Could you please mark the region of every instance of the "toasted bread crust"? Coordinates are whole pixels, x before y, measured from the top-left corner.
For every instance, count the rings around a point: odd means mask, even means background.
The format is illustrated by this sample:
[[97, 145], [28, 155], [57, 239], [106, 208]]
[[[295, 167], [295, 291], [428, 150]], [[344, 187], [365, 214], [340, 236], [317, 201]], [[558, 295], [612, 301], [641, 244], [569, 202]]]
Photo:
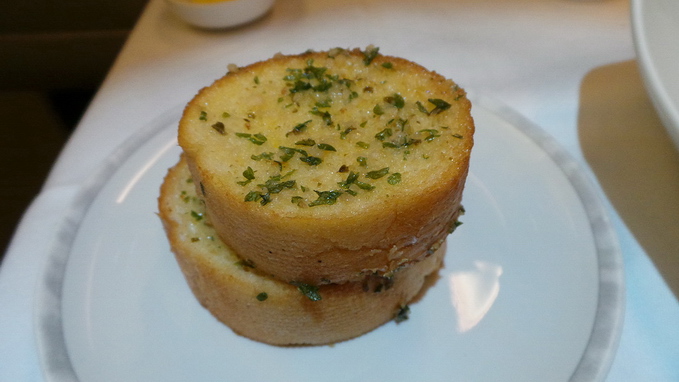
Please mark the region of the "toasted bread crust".
[[[463, 90], [449, 80], [414, 63], [399, 58], [377, 55], [366, 65], [365, 52], [343, 50], [276, 57], [234, 71], [202, 90], [187, 106], [180, 124], [179, 137], [190, 170], [220, 238], [239, 255], [267, 274], [286, 282], [295, 281], [317, 285], [358, 281], [368, 274], [388, 275], [405, 264], [416, 262], [445, 238], [458, 216], [473, 143], [474, 124], [470, 114], [471, 106]], [[294, 185], [269, 194], [263, 184], [277, 176], [280, 184], [294, 179]], [[323, 192], [337, 192], [332, 204], [313, 205]], [[347, 186], [347, 181], [353, 172], [369, 191], [355, 183]], [[378, 179], [370, 179], [370, 174], [388, 168], [388, 174]], [[301, 160], [317, 157], [323, 162], [315, 166]], [[292, 151], [293, 158], [285, 160], [286, 147], [302, 151]], [[297, 144], [310, 139], [317, 143], [313, 147]], [[330, 144], [336, 151], [322, 150], [320, 143]], [[324, 90], [322, 78], [332, 87]], [[246, 176], [247, 169], [252, 170], [253, 180]]]
[[190, 182], [191, 175], [183, 158], [176, 166], [170, 169], [162, 185], [159, 200], [159, 213], [177, 261], [192, 291], [200, 303], [218, 319], [240, 335], [262, 342], [275, 345], [315, 345], [328, 344], [350, 339], [370, 331], [391, 320], [401, 308], [410, 302], [422, 288], [428, 275], [433, 275], [441, 267], [445, 250], [441, 248], [426, 256], [419, 262], [401, 268], [389, 279], [373, 276], [364, 277], [361, 281], [320, 286], [318, 292], [322, 299], [313, 302], [291, 284], [274, 279], [244, 264], [242, 259], [217, 237], [204, 210], [203, 202]]

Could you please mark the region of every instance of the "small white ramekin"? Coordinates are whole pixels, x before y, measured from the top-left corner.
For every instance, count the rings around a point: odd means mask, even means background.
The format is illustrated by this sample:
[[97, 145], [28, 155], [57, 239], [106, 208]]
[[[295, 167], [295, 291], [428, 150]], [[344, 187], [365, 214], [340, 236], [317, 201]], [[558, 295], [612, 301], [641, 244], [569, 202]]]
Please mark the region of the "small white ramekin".
[[272, 6], [275, 0], [224, 0], [220, 1], [203, 3], [186, 0], [166, 0], [177, 15], [189, 24], [202, 28], [214, 29], [234, 27], [254, 20], [267, 12]]

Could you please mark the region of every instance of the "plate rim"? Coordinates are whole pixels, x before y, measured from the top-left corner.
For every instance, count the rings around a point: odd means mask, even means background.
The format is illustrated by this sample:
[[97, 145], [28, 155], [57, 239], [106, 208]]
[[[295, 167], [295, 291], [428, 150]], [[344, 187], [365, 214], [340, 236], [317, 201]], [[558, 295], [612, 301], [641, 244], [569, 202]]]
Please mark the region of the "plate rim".
[[[484, 108], [509, 123], [546, 153], [567, 179], [579, 198], [590, 224], [598, 266], [598, 290], [597, 303], [592, 329], [583, 353], [569, 380], [574, 382], [585, 381], [602, 381], [608, 373], [613, 362], [622, 330], [625, 305], [624, 273], [622, 255], [618, 240], [599, 193], [579, 163], [553, 138], [544, 130], [507, 106], [494, 99], [476, 96], [469, 92], [473, 105]], [[69, 357], [64, 337], [61, 307], [63, 283], [72, 245], [76, 238], [80, 224], [100, 191], [107, 183], [106, 179], [117, 170], [128, 155], [137, 151], [152, 137], [180, 118], [183, 106], [179, 105], [160, 115], [134, 133], [113, 151], [83, 186], [71, 205], [59, 228], [56, 241], [49, 253], [36, 289], [33, 310], [33, 324], [42, 374], [48, 382], [79, 381]]]
[[630, 16], [631, 20], [633, 41], [636, 52], [641, 74], [648, 94], [666, 130], [673, 142], [677, 150], [679, 150], [679, 99], [673, 100], [668, 93], [667, 89], [660, 77], [657, 66], [657, 61], [648, 44], [648, 32], [646, 16], [647, 16], [646, 7], [647, 1], [643, 0], [631, 0], [631, 5]]

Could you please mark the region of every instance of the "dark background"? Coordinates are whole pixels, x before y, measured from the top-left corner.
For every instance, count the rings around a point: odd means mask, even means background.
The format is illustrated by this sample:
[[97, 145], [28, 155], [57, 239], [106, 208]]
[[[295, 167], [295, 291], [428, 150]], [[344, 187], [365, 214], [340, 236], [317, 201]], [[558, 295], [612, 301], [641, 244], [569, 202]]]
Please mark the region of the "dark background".
[[0, 2], [0, 261], [22, 215], [40, 189], [54, 161], [113, 63], [146, 3], [146, 0], [26, 0]]

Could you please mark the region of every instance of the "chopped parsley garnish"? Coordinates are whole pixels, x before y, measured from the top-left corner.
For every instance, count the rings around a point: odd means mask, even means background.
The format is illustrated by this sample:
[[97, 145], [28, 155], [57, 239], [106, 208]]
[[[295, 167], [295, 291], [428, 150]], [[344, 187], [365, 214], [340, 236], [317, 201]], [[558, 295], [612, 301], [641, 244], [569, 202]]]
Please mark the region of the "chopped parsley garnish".
[[280, 157], [281, 161], [286, 162], [290, 160], [296, 154], [294, 153], [299, 153], [304, 156], [308, 156], [308, 154], [305, 150], [294, 148], [287, 147], [283, 146], [279, 146], [279, 149], [284, 152], [283, 153]]
[[236, 133], [236, 136], [247, 139], [251, 142], [257, 145], [261, 145], [267, 141], [267, 138], [263, 135], [259, 133], [252, 135], [254, 134], [244, 133]]
[[309, 203], [309, 207], [312, 207], [320, 205], [331, 205], [335, 204], [337, 200], [342, 193], [341, 191], [337, 190], [324, 191], [320, 191], [314, 190], [314, 192], [318, 195], [317, 199]]
[[199, 221], [203, 219], [204, 215], [203, 213], [200, 213], [192, 210], [191, 212], [191, 216], [197, 221]]
[[286, 137], [287, 136], [290, 134], [298, 134], [304, 131], [307, 127], [310, 122], [312, 122], [312, 120], [308, 120], [306, 121], [296, 125], [290, 132], [286, 133]]
[[227, 112], [223, 112], [222, 115], [223, 118], [229, 118], [231, 115]]
[[405, 100], [404, 99], [400, 94], [396, 93], [392, 96], [384, 97], [384, 101], [394, 106], [399, 109], [403, 108], [405, 104]]
[[448, 110], [451, 106], [451, 104], [441, 99], [429, 99], [427, 100], [431, 103], [436, 107], [429, 112], [430, 115], [434, 115], [438, 114], [443, 111]]
[[299, 141], [295, 142], [295, 145], [307, 146], [311, 147], [315, 145], [316, 143], [314, 140], [309, 138], [310, 139], [306, 139]]
[[373, 111], [376, 116], [382, 115], [385, 113], [380, 105], [375, 105], [373, 109]]
[[352, 127], [349, 127], [340, 133], [340, 138], [342, 139], [346, 139], [346, 136], [352, 131], [356, 129]]
[[259, 192], [253, 191], [251, 191], [246, 194], [244, 201], [248, 202], [252, 202], [257, 201], [261, 198], [261, 194]]
[[389, 173], [389, 169], [390, 168], [386, 167], [379, 170], [371, 171], [367, 173], [366, 172], [366, 177], [372, 179], [378, 179], [388, 174]]
[[268, 294], [265, 292], [260, 292], [256, 297], [257, 300], [261, 302], [266, 300], [268, 298]]
[[400, 323], [404, 321], [408, 320], [409, 317], [410, 309], [408, 305], [403, 305], [405, 306], [401, 306], [394, 319], [395, 323]]
[[323, 143], [319, 143], [317, 146], [319, 149], [327, 151], [338, 151], [331, 145]]
[[367, 166], [367, 158], [362, 156], [358, 156], [360, 157], [357, 157], [357, 162], [358, 162], [360, 166], [365, 167]]
[[251, 159], [258, 161], [262, 160], [263, 159], [269, 160], [273, 160], [273, 157], [274, 153], [272, 152], [262, 152], [262, 153], [258, 155], [254, 155], [254, 153], [251, 157]]
[[344, 189], [349, 189], [350, 185], [354, 183], [358, 180], [359, 174], [352, 171], [353, 172], [350, 172], [346, 180], [338, 183], [339, 186]]
[[308, 298], [312, 301], [318, 301], [322, 299], [321, 295], [318, 293], [319, 287], [304, 283], [294, 281], [289, 283], [296, 287], [304, 296]]
[[276, 194], [287, 188], [288, 189], [294, 188], [296, 185], [296, 180], [290, 180], [281, 182], [282, 177], [279, 175], [275, 176], [271, 176], [264, 184], [259, 184], [258, 187], [266, 190], [268, 194]]
[[320, 165], [318, 164], [322, 163], [322, 159], [317, 157], [311, 156], [304, 156], [300, 158], [301, 161], [313, 166]]
[[202, 121], [207, 121], [207, 113], [205, 111], [201, 111], [200, 114], [199, 119]]
[[381, 66], [387, 69], [393, 69], [393, 64], [390, 62], [383, 62]]
[[423, 139], [428, 142], [429, 142], [433, 140], [437, 137], [440, 137], [440, 134], [438, 130], [434, 129], [424, 129], [417, 132], [424, 132], [430, 134], [425, 138]]
[[460, 139], [464, 138], [463, 137], [462, 135], [456, 133], [451, 135], [454, 137]]
[[425, 107], [420, 101], [416, 101], [416, 105], [419, 111], [423, 112], [425, 114], [429, 115], [429, 112]]
[[212, 128], [216, 130], [219, 134], [224, 135], [225, 133], [225, 125], [221, 122], [216, 122], [216, 123], [212, 125]]
[[407, 147], [413, 145], [419, 144], [422, 140], [411, 138], [406, 137], [408, 136], [402, 136], [400, 140], [401, 141], [385, 142], [382, 143], [382, 147], [387, 148], [391, 148], [398, 149], [403, 147]]
[[253, 180], [255, 179], [254, 170], [250, 167], [248, 166], [246, 170], [241, 174], [245, 177], [245, 181], [240, 181], [236, 183], [240, 185], [244, 186], [248, 184]]
[[364, 149], [367, 149], [371, 146], [368, 143], [361, 141], [357, 142], [356, 141], [356, 146], [360, 147]]
[[392, 136], [393, 134], [392, 130], [389, 128], [385, 128], [385, 129], [376, 134], [375, 137], [376, 138], [381, 141], [383, 141], [388, 137]]
[[346, 180], [338, 183], [339, 186], [345, 190], [345, 192], [355, 196], [356, 192], [350, 189], [350, 187], [353, 183], [361, 189], [369, 191], [373, 190], [375, 187], [369, 184], [362, 182], [358, 180], [359, 174], [352, 171], [348, 176]]
[[395, 185], [401, 182], [401, 174], [399, 173], [393, 173], [388, 177], [387, 182], [391, 185]]
[[448, 233], [451, 234], [458, 228], [456, 227], [458, 227], [463, 224], [463, 223], [457, 220], [455, 220], [451, 225], [448, 230]]
[[330, 113], [326, 111], [321, 111], [316, 107], [314, 107], [309, 113], [318, 116], [320, 116], [327, 126], [331, 126], [333, 124], [332, 117]]
[[364, 61], [365, 66], [369, 66], [372, 62], [378, 55], [379, 51], [379, 47], [373, 47], [373, 48], [362, 51], [364, 58], [363, 63]]

